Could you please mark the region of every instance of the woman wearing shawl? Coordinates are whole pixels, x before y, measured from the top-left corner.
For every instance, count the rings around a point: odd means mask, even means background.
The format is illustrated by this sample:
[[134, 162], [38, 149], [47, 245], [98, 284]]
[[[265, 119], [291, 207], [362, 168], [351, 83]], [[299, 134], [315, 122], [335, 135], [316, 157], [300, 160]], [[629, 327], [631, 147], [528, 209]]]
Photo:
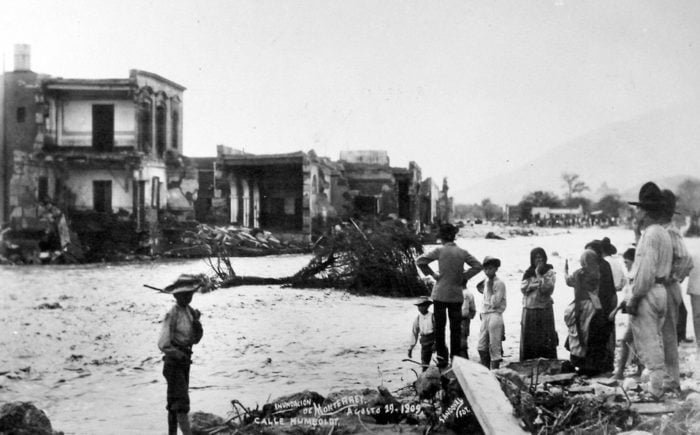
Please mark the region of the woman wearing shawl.
[[574, 288], [574, 300], [565, 311], [565, 322], [568, 329], [567, 348], [570, 352], [571, 363], [578, 368], [580, 374], [592, 374], [598, 372], [596, 354], [591, 347], [591, 323], [595, 315], [599, 314], [601, 310], [601, 304], [598, 295], [598, 288], [600, 280], [600, 272], [597, 254], [592, 250], [586, 248], [580, 259], [581, 268], [569, 276], [568, 261], [565, 265], [565, 277], [567, 285]]
[[543, 248], [537, 247], [530, 252], [530, 266], [525, 272], [522, 278], [521, 289], [523, 296], [523, 308], [521, 322], [520, 361], [537, 358], [557, 359], [556, 349], [558, 342], [554, 319], [552, 294], [554, 289], [556, 277], [552, 265], [547, 264], [547, 256]]

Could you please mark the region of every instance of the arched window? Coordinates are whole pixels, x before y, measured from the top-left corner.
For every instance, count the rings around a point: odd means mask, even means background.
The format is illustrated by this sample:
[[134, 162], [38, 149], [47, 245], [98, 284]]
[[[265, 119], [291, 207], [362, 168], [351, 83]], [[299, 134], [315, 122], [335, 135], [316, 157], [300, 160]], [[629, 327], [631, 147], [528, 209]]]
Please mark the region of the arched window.
[[156, 109], [156, 148], [157, 156], [162, 158], [166, 148], [166, 110], [164, 106], [160, 105]]
[[139, 150], [149, 154], [150, 152], [152, 141], [151, 118], [151, 104], [149, 100], [147, 100], [140, 103], [138, 115], [138, 144]]
[[179, 113], [177, 110], [173, 110], [172, 115], [172, 121], [171, 148], [178, 149], [179, 133]]

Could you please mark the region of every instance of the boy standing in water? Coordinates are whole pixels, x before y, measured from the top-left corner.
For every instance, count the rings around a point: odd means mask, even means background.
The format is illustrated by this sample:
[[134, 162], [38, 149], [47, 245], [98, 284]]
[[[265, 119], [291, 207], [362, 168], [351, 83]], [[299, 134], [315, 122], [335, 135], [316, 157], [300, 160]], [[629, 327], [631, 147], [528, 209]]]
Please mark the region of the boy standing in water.
[[435, 347], [434, 318], [433, 313], [429, 312], [429, 308], [432, 303], [431, 299], [427, 297], [421, 297], [416, 304], [419, 314], [414, 321], [412, 327], [412, 334], [407, 357], [412, 358], [412, 351], [420, 336], [421, 354], [421, 363], [424, 371], [426, 371], [431, 359]]
[[176, 303], [166, 315], [163, 324], [158, 344], [159, 349], [164, 353], [164, 360], [163, 374], [167, 382], [168, 434], [176, 435], [178, 425], [183, 434], [190, 435], [191, 431], [188, 415], [190, 409], [189, 388], [189, 379], [192, 350], [192, 346], [201, 340], [203, 331], [200, 321], [200, 312], [189, 305], [195, 292], [203, 285], [200, 276], [188, 275], [181, 275], [174, 283], [166, 287], [162, 292], [174, 295]]

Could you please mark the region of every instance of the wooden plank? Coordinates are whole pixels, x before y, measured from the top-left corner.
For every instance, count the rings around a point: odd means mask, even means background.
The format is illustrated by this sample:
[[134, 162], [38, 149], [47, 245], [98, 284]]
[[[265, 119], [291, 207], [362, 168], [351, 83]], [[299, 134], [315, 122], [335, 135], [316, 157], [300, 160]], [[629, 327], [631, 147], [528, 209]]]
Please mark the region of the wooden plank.
[[[561, 373], [563, 374], [549, 375], [540, 375], [539, 377], [535, 377], [539, 384], [549, 383], [564, 382], [573, 380], [577, 375], [576, 373]], [[526, 377], [525, 383], [529, 383], [530, 377]]]
[[594, 393], [596, 389], [592, 386], [588, 385], [583, 385], [581, 386], [573, 386], [566, 389], [566, 391], [572, 394], [583, 394]]
[[647, 402], [643, 403], [631, 403], [631, 409], [641, 414], [650, 414], [671, 413], [676, 411], [679, 407], [678, 403], [660, 402]]
[[513, 407], [503, 392], [497, 379], [487, 368], [482, 365], [460, 357], [455, 357], [452, 363], [452, 369], [473, 411], [486, 435], [499, 435], [504, 434], [515, 435], [528, 433], [521, 428], [519, 420], [515, 417]]

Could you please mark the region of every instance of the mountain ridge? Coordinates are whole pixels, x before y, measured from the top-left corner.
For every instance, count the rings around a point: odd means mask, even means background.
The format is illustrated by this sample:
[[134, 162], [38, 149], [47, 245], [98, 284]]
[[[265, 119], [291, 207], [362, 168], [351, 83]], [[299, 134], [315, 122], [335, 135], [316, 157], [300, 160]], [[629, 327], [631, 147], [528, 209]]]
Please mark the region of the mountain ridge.
[[611, 189], [617, 190], [620, 194], [633, 192], [635, 197], [640, 186], [646, 181], [653, 180], [663, 188], [675, 189], [685, 178], [696, 178], [700, 173], [700, 101], [676, 105], [666, 110], [656, 110], [629, 120], [609, 124], [553, 148], [511, 172], [480, 181], [464, 189], [453, 188], [454, 203], [468, 203], [479, 202], [484, 198], [490, 198], [495, 204], [518, 203], [526, 193], [538, 190], [550, 191], [562, 197], [566, 189], [561, 175], [565, 172], [578, 174], [590, 189], [583, 195], [597, 200], [596, 191], [605, 183]]

